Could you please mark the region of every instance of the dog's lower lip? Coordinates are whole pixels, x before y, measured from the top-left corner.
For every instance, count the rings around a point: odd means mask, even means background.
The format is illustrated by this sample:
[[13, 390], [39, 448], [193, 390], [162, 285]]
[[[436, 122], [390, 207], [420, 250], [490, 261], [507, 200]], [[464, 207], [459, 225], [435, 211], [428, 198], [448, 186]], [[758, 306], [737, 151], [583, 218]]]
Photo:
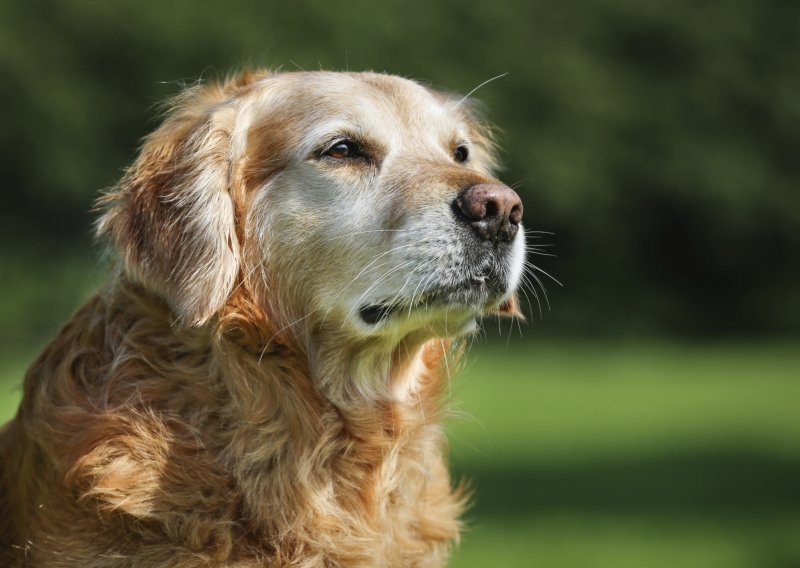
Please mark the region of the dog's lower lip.
[[376, 305], [369, 305], [360, 309], [360, 315], [363, 321], [370, 325], [375, 325], [390, 316], [395, 310], [397, 306], [384, 304], [378, 304]]
[[[362, 320], [369, 325], [377, 325], [397, 313], [405, 310], [410, 314], [413, 310], [437, 305], [441, 303], [453, 306], [471, 307], [477, 310], [486, 304], [487, 298], [480, 299], [459, 297], [454, 294], [459, 293], [459, 287], [449, 291], [441, 289], [423, 294], [410, 303], [402, 301], [388, 301], [384, 303], [370, 304], [360, 308], [359, 313]], [[491, 293], [490, 287], [486, 276], [479, 276], [470, 278], [464, 282], [467, 289], [472, 289], [479, 293]]]

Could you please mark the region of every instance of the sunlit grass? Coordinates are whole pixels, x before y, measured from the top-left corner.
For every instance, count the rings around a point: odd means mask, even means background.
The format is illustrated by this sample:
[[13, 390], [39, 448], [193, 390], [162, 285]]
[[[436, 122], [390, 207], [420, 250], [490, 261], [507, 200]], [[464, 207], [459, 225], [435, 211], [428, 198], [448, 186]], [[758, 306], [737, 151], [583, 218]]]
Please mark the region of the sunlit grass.
[[757, 521], [709, 522], [699, 519], [663, 519], [648, 517], [619, 517], [611, 515], [586, 515], [579, 512], [532, 517], [511, 522], [493, 518], [477, 524], [473, 530], [466, 533], [452, 563], [453, 568], [485, 568], [489, 567], [522, 568], [787, 568], [798, 566], [800, 522], [779, 520], [765, 523]]
[[595, 456], [605, 459], [614, 455], [644, 455], [691, 447], [746, 446], [798, 456], [800, 452], [800, 351], [794, 343], [751, 345], [740, 344], [693, 347], [664, 344], [517, 344], [508, 347], [494, 346], [475, 350], [454, 383], [453, 406], [459, 415], [451, 424], [455, 455], [463, 462], [510, 461], [582, 461]]
[[454, 466], [458, 474], [472, 480], [476, 499], [469, 528], [452, 564], [458, 568], [491, 566], [581, 568], [661, 567], [746, 568], [800, 566], [800, 357], [794, 344], [676, 346], [667, 344], [534, 344], [479, 349], [456, 382], [454, 404], [462, 416], [450, 424]]

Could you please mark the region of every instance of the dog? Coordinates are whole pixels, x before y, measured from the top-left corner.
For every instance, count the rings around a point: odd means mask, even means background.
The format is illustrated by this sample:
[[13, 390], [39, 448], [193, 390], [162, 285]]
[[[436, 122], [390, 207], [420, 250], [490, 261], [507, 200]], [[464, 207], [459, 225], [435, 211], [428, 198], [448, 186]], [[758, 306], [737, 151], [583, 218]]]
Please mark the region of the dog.
[[375, 73], [299, 72], [273, 73], [262, 69], [187, 88], [169, 104], [162, 124], [144, 140], [138, 156], [117, 185], [98, 199], [97, 234], [115, 258], [107, 284], [79, 310], [37, 358], [26, 374], [20, 411], [0, 435], [0, 565], [40, 567], [327, 567], [442, 566], [458, 536], [467, 492], [451, 481], [446, 465], [442, 402], [464, 338], [485, 314], [520, 316], [516, 294], [523, 270], [525, 246], [520, 197], [494, 177], [495, 161], [491, 133], [470, 101], [400, 77]]

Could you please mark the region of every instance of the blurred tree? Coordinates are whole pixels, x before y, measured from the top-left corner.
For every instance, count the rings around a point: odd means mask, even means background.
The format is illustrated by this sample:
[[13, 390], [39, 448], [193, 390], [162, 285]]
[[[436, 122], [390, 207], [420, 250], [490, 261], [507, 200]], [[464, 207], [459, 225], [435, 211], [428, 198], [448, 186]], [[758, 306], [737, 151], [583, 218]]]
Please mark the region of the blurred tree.
[[50, 310], [36, 323], [12, 321], [24, 306], [42, 312], [42, 297], [18, 290], [45, 273], [65, 291], [45, 301], [69, 310], [86, 278], [69, 279], [67, 265], [87, 266], [91, 223], [90, 205], [98, 190], [113, 184], [135, 153], [137, 141], [158, 123], [157, 103], [177, 91], [182, 84], [250, 65], [387, 71], [435, 82], [436, 86], [466, 92], [491, 77], [509, 72], [475, 94], [486, 102], [490, 119], [503, 129], [504, 178], [524, 195], [528, 228], [554, 231], [558, 261], [531, 257], [566, 283], [566, 288], [550, 295], [554, 311], [546, 316], [546, 328], [573, 334], [641, 333], [722, 334], [793, 333], [800, 331], [800, 200], [796, 189], [800, 174], [800, 34], [800, 4], [787, 1], [671, 2], [600, 0], [579, 3], [512, 0], [471, 5], [446, 1], [426, 5], [356, 2], [335, 6], [319, 0], [291, 3], [257, 1], [144, 3], [131, 0], [33, 0], [0, 4], [0, 94], [3, 206], [0, 212], [1, 257], [12, 278], [4, 280], [3, 296], [16, 307], [0, 306], [4, 329], [13, 329], [12, 343], [54, 325], [60, 309]]

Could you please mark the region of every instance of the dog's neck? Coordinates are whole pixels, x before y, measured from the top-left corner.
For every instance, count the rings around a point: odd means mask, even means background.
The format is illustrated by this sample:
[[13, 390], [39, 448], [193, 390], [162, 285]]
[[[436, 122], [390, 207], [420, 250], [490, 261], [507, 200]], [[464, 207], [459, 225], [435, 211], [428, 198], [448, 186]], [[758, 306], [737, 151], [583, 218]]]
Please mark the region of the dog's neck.
[[445, 359], [450, 342], [420, 333], [393, 340], [378, 339], [364, 340], [357, 342], [346, 342], [337, 337], [321, 337], [309, 352], [312, 373], [325, 397], [334, 402], [346, 406], [352, 404], [359, 406], [372, 403], [383, 405], [387, 403], [409, 406], [419, 404], [419, 396], [428, 396], [426, 378], [432, 373], [438, 372]]
[[438, 423], [443, 386], [449, 385], [451, 363], [448, 359], [451, 341], [421, 334], [410, 335], [392, 343], [378, 340], [348, 342], [339, 337], [322, 333], [296, 338], [261, 349], [239, 350], [239, 357], [227, 357], [236, 347], [224, 343], [213, 350], [226, 355], [219, 362], [224, 382], [230, 386], [233, 400], [238, 401], [244, 423], [257, 423], [269, 419], [271, 406], [283, 401], [280, 415], [286, 417], [294, 413], [312, 413], [304, 418], [308, 427], [312, 425], [308, 418], [316, 419], [327, 409], [335, 409], [337, 416], [349, 430], [357, 429], [363, 438], [376, 434], [383, 436], [388, 429], [433, 426]]
[[[249, 506], [260, 523], [275, 524], [274, 512], [263, 508], [261, 503], [276, 502], [275, 492], [296, 488], [306, 494], [327, 494], [318, 506], [326, 510], [360, 510], [359, 515], [380, 513], [399, 494], [401, 499], [421, 499], [424, 495], [398, 492], [397, 482], [422, 487], [431, 470], [441, 470], [444, 486], [433, 484], [439, 492], [450, 486], [442, 465], [441, 392], [448, 383], [447, 351], [451, 342], [420, 335], [406, 337], [394, 344], [384, 341], [346, 341], [338, 335], [319, 332], [300, 335], [284, 334], [270, 347], [239, 349], [237, 357], [228, 357], [237, 347], [225, 343], [225, 334], [215, 334], [223, 343], [213, 349], [222, 355], [217, 364], [234, 402], [236, 428], [232, 431], [227, 454], [241, 484], [249, 487], [245, 494], [258, 496]], [[260, 337], [275, 337], [274, 333], [261, 333]], [[297, 506], [308, 506], [306, 497]]]

